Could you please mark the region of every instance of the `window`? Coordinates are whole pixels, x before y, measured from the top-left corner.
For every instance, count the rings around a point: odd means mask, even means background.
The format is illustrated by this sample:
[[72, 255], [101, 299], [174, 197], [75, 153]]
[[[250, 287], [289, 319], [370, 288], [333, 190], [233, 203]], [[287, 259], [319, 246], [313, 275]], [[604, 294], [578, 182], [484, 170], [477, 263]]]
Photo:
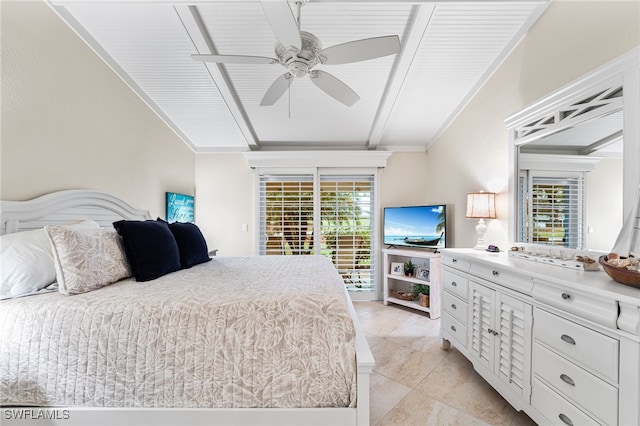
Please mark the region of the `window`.
[[273, 255], [301, 255], [313, 253], [314, 186], [313, 175], [286, 175], [270, 176], [261, 176], [260, 183], [260, 254]]
[[375, 292], [375, 258], [374, 254], [375, 216], [374, 193], [376, 177], [374, 173], [361, 174], [330, 174], [318, 169], [312, 174], [261, 174], [259, 180], [260, 235], [258, 253], [265, 255], [296, 255], [319, 254], [330, 257], [343, 278], [349, 290], [353, 292]]
[[584, 172], [569, 173], [563, 172], [563, 176], [559, 176], [557, 172], [547, 172], [526, 170], [521, 173], [519, 182], [521, 198], [519, 203], [519, 241], [559, 246], [570, 248], [579, 249], [584, 246]]

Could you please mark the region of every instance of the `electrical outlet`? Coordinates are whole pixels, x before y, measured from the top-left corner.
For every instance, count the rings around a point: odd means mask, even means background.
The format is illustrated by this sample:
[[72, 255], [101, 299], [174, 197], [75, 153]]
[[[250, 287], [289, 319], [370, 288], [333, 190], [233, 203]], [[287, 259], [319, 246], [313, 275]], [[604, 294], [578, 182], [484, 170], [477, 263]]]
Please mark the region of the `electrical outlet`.
[[247, 232], [248, 232], [248, 224], [242, 224], [242, 231]]

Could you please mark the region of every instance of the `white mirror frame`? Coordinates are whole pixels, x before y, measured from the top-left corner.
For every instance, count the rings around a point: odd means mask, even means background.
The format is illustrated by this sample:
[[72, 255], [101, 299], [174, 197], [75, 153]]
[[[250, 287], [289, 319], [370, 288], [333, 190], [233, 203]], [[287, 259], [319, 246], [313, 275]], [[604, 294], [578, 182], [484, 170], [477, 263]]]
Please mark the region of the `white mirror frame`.
[[635, 196], [640, 185], [640, 48], [635, 48], [524, 108], [520, 111], [506, 118], [505, 122], [509, 132], [509, 200], [508, 207], [509, 219], [508, 238], [511, 243], [516, 242], [517, 213], [518, 201], [517, 192], [518, 162], [517, 153], [518, 143], [517, 130], [536, 120], [554, 113], [567, 106], [586, 98], [606, 86], [621, 85], [623, 89], [623, 139], [624, 143], [623, 164], [623, 213], [625, 217], [635, 200]]

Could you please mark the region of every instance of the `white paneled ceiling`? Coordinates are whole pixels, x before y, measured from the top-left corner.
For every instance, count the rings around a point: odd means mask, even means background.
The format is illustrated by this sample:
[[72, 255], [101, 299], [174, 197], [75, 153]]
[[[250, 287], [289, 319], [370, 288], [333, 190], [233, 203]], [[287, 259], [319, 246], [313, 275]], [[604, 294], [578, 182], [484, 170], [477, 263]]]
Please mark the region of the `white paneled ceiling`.
[[[243, 55], [273, 57], [276, 38], [259, 0], [215, 1], [82, 1], [49, 1], [54, 9], [195, 152], [297, 149], [351, 149], [424, 150], [437, 138], [544, 11], [548, 1], [434, 2], [312, 0], [301, 5], [300, 29], [318, 36], [324, 48], [355, 40], [397, 34], [402, 46], [399, 53], [364, 61], [338, 65], [318, 64], [314, 69], [331, 73], [359, 95], [361, 99], [351, 107], [340, 103], [312, 84], [308, 76], [289, 79], [290, 87], [273, 106], [260, 106], [261, 99], [273, 82], [287, 70], [281, 64], [221, 64], [196, 62], [190, 56], [195, 54]], [[288, 3], [295, 16], [298, 8], [294, 1]]]

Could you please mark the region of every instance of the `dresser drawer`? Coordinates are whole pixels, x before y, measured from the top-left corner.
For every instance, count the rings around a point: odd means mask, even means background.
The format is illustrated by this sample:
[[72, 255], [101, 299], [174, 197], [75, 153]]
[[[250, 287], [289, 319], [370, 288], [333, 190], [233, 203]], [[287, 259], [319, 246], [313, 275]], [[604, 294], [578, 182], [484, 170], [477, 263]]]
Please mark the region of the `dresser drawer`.
[[618, 392], [617, 388], [607, 383], [541, 345], [534, 344], [534, 374], [561, 394], [579, 405], [584, 410], [608, 424], [618, 424]]
[[583, 292], [577, 292], [565, 289], [543, 281], [535, 280], [532, 294], [535, 299], [562, 310], [589, 319], [593, 321], [617, 329], [616, 322], [618, 315], [618, 308], [616, 300], [599, 297], [591, 297]]
[[534, 378], [532, 384], [531, 405], [538, 411], [548, 420], [550, 424], [559, 425], [582, 425], [598, 425], [599, 423], [551, 389], [539, 381], [538, 379]]
[[467, 316], [467, 302], [447, 291], [443, 292], [443, 307], [446, 312], [455, 318], [463, 324], [467, 324], [468, 321]]
[[534, 336], [536, 340], [552, 348], [564, 356], [574, 361], [582, 367], [596, 373], [609, 382], [617, 384], [618, 380], [618, 362], [619, 342], [612, 338], [540, 309], [536, 308], [534, 315]]
[[524, 294], [530, 295], [533, 285], [533, 279], [529, 276], [523, 275], [516, 272], [498, 267], [498, 266], [479, 263], [472, 263], [470, 270], [470, 274], [483, 278], [487, 280], [504, 286]]
[[461, 275], [454, 273], [449, 270], [445, 268], [442, 275], [443, 285], [444, 290], [452, 293], [464, 300], [468, 300], [468, 292], [469, 280]]
[[442, 259], [442, 263], [444, 266], [448, 266], [464, 272], [468, 272], [470, 267], [470, 261], [456, 256], [455, 255], [443, 254]]
[[442, 323], [442, 327], [443, 331], [453, 338], [455, 344], [457, 343], [461, 348], [466, 348], [467, 344], [467, 327], [462, 323], [449, 314], [445, 311], [442, 315], [441, 319]]

